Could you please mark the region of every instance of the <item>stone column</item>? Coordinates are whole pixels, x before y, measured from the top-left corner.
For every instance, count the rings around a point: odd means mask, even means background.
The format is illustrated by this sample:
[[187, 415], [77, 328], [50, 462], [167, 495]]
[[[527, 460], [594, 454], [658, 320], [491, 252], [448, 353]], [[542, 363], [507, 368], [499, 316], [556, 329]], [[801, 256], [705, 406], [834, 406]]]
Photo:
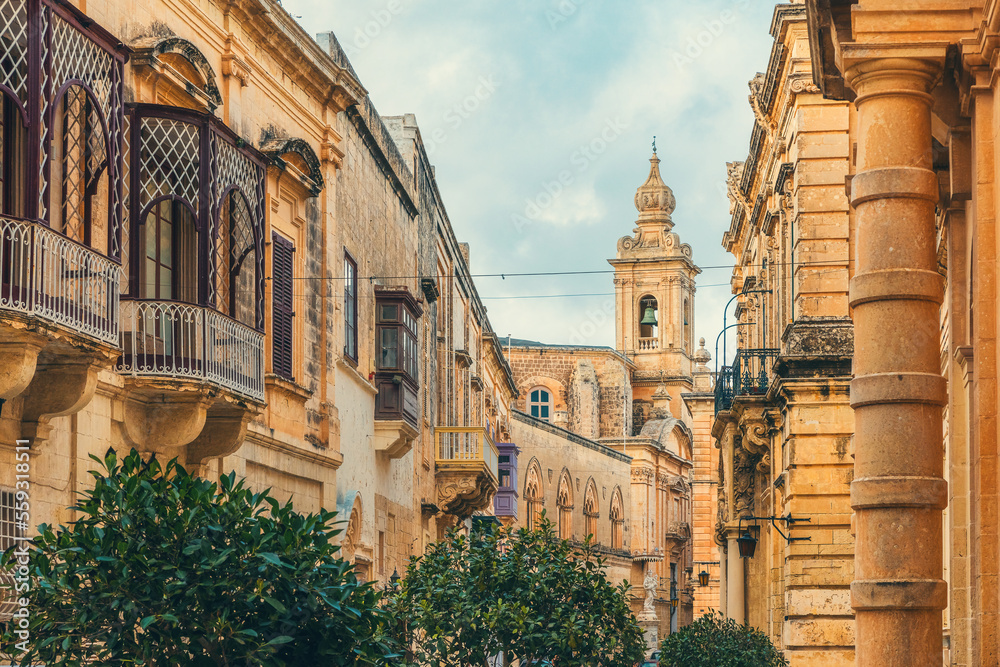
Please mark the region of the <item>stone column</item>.
[[851, 402], [856, 418], [856, 463], [850, 498], [856, 517], [855, 577], [851, 588], [857, 626], [856, 663], [862, 667], [931, 666], [942, 664], [942, 614], [948, 594], [942, 576], [942, 509], [947, 503], [947, 487], [943, 478], [942, 407], [946, 401], [945, 382], [940, 373], [938, 313], [943, 297], [943, 278], [937, 273], [934, 213], [939, 184], [932, 169], [930, 95], [940, 70], [939, 53], [929, 49], [900, 52], [900, 57], [879, 57], [874, 49], [858, 49], [852, 63], [848, 53], [846, 79], [857, 94], [858, 124], [858, 172], [851, 185], [857, 225], [857, 273], [851, 282], [851, 305], [854, 309], [855, 333], [854, 379], [851, 384]]
[[727, 581], [726, 592], [727, 596], [726, 609], [727, 617], [741, 623], [745, 623], [745, 602], [744, 597], [745, 589], [744, 562], [740, 555], [735, 532], [728, 536], [727, 575]]

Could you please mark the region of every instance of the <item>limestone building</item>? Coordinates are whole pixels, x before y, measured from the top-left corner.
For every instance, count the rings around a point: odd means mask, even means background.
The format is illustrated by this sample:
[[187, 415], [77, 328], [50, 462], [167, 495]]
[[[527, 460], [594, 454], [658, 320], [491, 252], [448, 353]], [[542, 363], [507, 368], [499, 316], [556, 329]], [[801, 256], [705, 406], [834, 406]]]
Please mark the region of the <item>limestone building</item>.
[[[713, 434], [722, 456], [717, 535], [726, 557], [721, 605], [727, 616], [765, 631], [795, 665], [844, 665], [854, 661], [854, 625], [849, 588], [854, 569], [850, 500], [854, 423], [849, 401], [853, 331], [848, 303], [848, 282], [853, 258], [849, 244], [853, 223], [843, 182], [853, 173], [850, 134], [855, 115], [848, 103], [824, 99], [812, 81], [805, 5], [777, 5], [770, 28], [774, 40], [767, 70], [750, 81], [750, 102], [755, 118], [748, 159], [728, 165], [731, 221], [722, 243], [737, 259], [732, 276], [734, 327], [724, 333], [737, 349], [717, 377]], [[753, 558], [742, 558], [737, 541], [744, 533], [757, 542]]]
[[[860, 665], [993, 665], [1000, 659], [998, 644], [997, 412], [995, 175], [997, 6], [995, 2], [890, 3], [873, 0], [812, 0], [776, 11], [795, 17], [786, 34], [796, 34], [792, 74], [811, 68], [794, 104], [776, 103], [795, 119], [770, 145], [768, 128], [755, 130], [745, 171], [756, 170], [744, 189], [751, 212], [743, 233], [735, 220], [726, 241], [761, 258], [753, 269], [763, 271], [760, 241], [776, 209], [779, 230], [787, 206], [774, 199], [790, 195], [791, 210], [815, 215], [790, 219], [786, 253], [779, 266], [770, 259], [765, 278], [778, 286], [782, 303], [799, 304], [798, 294], [813, 293], [782, 331], [781, 349], [807, 342], [795, 334], [797, 314], [811, 311], [825, 318], [851, 317], [852, 343], [845, 321], [839, 343], [823, 351], [830, 364], [808, 381], [825, 390], [816, 396], [802, 390], [798, 419], [779, 391], [792, 367], [778, 358], [768, 370], [764, 405], [776, 398], [782, 422], [766, 422], [778, 509], [813, 520], [790, 528], [792, 536], [812, 536], [813, 541], [784, 544], [771, 530], [757, 545], [768, 559], [782, 549], [788, 556], [777, 573], [747, 561], [745, 607], [751, 621], [768, 627], [767, 615], [788, 614], [781, 640], [803, 664], [821, 664], [822, 657], [808, 659], [802, 629], [824, 619], [825, 632], [813, 636], [824, 655], [847, 649], [853, 611], [853, 661]], [[729, 417], [716, 422], [722, 442], [737, 451], [741, 413], [759, 400], [745, 395], [733, 399]], [[796, 172], [789, 187], [774, 179], [777, 164], [794, 164], [793, 151], [828, 170]], [[754, 92], [755, 104], [790, 81], [769, 71]], [[827, 561], [829, 597], [803, 595], [824, 570], [803, 565]], [[829, 611], [796, 620], [795, 597]], [[772, 295], [747, 297], [750, 309], [782, 309]], [[773, 467], [803, 453], [805, 459], [780, 480]], [[831, 273], [813, 276], [805, 262], [825, 260]], [[761, 486], [754, 486], [753, 508], [762, 507]], [[756, 345], [757, 328], [747, 325], [748, 345]], [[772, 112], [764, 111], [773, 129], [782, 127]], [[753, 192], [764, 193], [758, 217]], [[741, 260], [736, 279], [748, 275]], [[802, 436], [788, 438], [797, 423]], [[753, 157], [757, 143], [765, 159]], [[838, 358], [850, 354], [850, 368]]]
[[[6, 0], [0, 3], [0, 35], [7, 55], [0, 67], [0, 89], [5, 109], [0, 254], [0, 470], [13, 470], [15, 440], [31, 443], [32, 523], [67, 523], [76, 494], [90, 483], [88, 454], [103, 454], [110, 447], [174, 458], [208, 478], [234, 469], [256, 488], [270, 487], [279, 499], [291, 498], [300, 511], [338, 508], [348, 522], [343, 549], [363, 577], [384, 581], [446, 528], [488, 511], [500, 482], [497, 443], [509, 439], [514, 382], [470, 277], [468, 249], [457, 242], [412, 117], [381, 118], [332, 34], [313, 39], [276, 1], [180, 2]], [[4, 517], [13, 501], [13, 477], [0, 480]], [[0, 547], [19, 536], [5, 521]]]
[[[505, 343], [517, 390], [512, 435], [517, 447], [518, 523], [530, 525], [543, 507], [566, 538], [579, 539], [591, 533], [609, 552], [612, 575], [622, 572], [633, 586], [633, 606], [651, 643], [718, 605], [719, 553], [713, 537], [718, 455], [711, 445], [710, 431], [715, 397], [704, 342], [696, 349], [693, 337], [695, 278], [699, 271], [692, 259], [692, 251], [672, 229], [673, 194], [661, 179], [658, 156], [653, 154], [647, 179], [634, 196], [639, 215], [634, 234], [619, 240], [617, 256], [611, 262], [615, 269], [617, 348], [549, 344], [512, 338]], [[508, 494], [501, 488], [497, 503]], [[706, 503], [695, 509], [695, 500]]]

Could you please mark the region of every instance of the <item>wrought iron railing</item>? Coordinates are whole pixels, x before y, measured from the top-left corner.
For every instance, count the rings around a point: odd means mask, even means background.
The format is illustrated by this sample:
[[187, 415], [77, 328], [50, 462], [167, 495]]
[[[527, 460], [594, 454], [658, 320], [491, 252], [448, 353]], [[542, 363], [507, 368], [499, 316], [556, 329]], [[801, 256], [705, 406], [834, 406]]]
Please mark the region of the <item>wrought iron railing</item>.
[[121, 342], [123, 353], [117, 368], [121, 373], [136, 376], [164, 376], [202, 380], [258, 401], [264, 401], [264, 335], [250, 327], [209, 308], [187, 303], [172, 301], [123, 300]]
[[498, 451], [492, 439], [484, 427], [435, 427], [436, 447], [436, 462], [439, 468], [455, 464], [462, 465], [481, 465], [490, 472], [495, 481], [499, 481], [498, 468]]
[[55, 232], [34, 221], [0, 217], [0, 308], [30, 314], [104, 342], [115, 344], [119, 341], [119, 285], [121, 270], [118, 264], [95, 251]]
[[734, 400], [740, 396], [763, 395], [768, 391], [771, 372], [779, 351], [771, 348], [738, 350], [732, 365], [722, 367], [716, 380], [715, 393], [715, 412], [730, 409]]

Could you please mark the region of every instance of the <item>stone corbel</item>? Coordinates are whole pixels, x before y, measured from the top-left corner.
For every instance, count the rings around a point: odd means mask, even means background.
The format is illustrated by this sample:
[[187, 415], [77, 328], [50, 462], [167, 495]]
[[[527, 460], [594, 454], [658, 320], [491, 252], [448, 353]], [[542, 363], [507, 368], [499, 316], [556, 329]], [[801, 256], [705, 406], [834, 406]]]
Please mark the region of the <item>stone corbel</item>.
[[196, 438], [187, 445], [186, 462], [190, 465], [201, 465], [206, 459], [225, 456], [235, 453], [246, 439], [247, 427], [258, 412], [241, 406], [233, 405], [217, 404], [208, 410], [203, 428]]
[[222, 56], [222, 73], [227, 76], [232, 76], [236, 78], [240, 81], [241, 87], [249, 87], [252, 76], [252, 69], [249, 64], [233, 53], [227, 53]]
[[179, 455], [178, 449], [193, 442], [202, 432], [206, 425], [209, 409], [215, 399], [206, 387], [176, 395], [159, 395], [133, 391], [124, 400], [124, 414], [118, 428], [125, 444], [139, 450], [170, 456]]
[[776, 410], [756, 410], [745, 413], [741, 421], [741, 446], [750, 456], [756, 460], [756, 469], [764, 474], [770, 472], [771, 462], [771, 444], [772, 434], [780, 428], [781, 416]]
[[34, 376], [39, 355], [46, 342], [44, 337], [27, 331], [11, 329], [5, 327], [0, 336], [0, 399], [9, 400], [18, 396], [27, 389]]
[[83, 409], [91, 400], [97, 387], [99, 371], [106, 366], [92, 359], [53, 357], [37, 364], [34, 374], [25, 391], [22, 413], [22, 437], [31, 440], [33, 447], [46, 441], [51, 431], [51, 419], [76, 413]]

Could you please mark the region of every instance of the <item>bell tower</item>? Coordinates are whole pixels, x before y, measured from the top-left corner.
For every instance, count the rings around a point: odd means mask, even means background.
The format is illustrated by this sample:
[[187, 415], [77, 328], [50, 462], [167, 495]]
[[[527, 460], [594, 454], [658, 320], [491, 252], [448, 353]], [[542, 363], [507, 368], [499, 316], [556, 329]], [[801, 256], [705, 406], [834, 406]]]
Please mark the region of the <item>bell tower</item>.
[[693, 262], [691, 246], [681, 243], [671, 218], [676, 202], [671, 190], [662, 179], [654, 142], [649, 174], [645, 182], [637, 190], [634, 201], [639, 214], [633, 234], [618, 240], [616, 258], [608, 261], [615, 268], [616, 318], [616, 348], [625, 351], [636, 366], [632, 381], [636, 423], [641, 425], [650, 415], [645, 412], [652, 409], [653, 395], [662, 385], [669, 394], [669, 410], [672, 416], [681, 418], [681, 393], [692, 391], [693, 358], [695, 353], [694, 318], [695, 278], [701, 271]]

